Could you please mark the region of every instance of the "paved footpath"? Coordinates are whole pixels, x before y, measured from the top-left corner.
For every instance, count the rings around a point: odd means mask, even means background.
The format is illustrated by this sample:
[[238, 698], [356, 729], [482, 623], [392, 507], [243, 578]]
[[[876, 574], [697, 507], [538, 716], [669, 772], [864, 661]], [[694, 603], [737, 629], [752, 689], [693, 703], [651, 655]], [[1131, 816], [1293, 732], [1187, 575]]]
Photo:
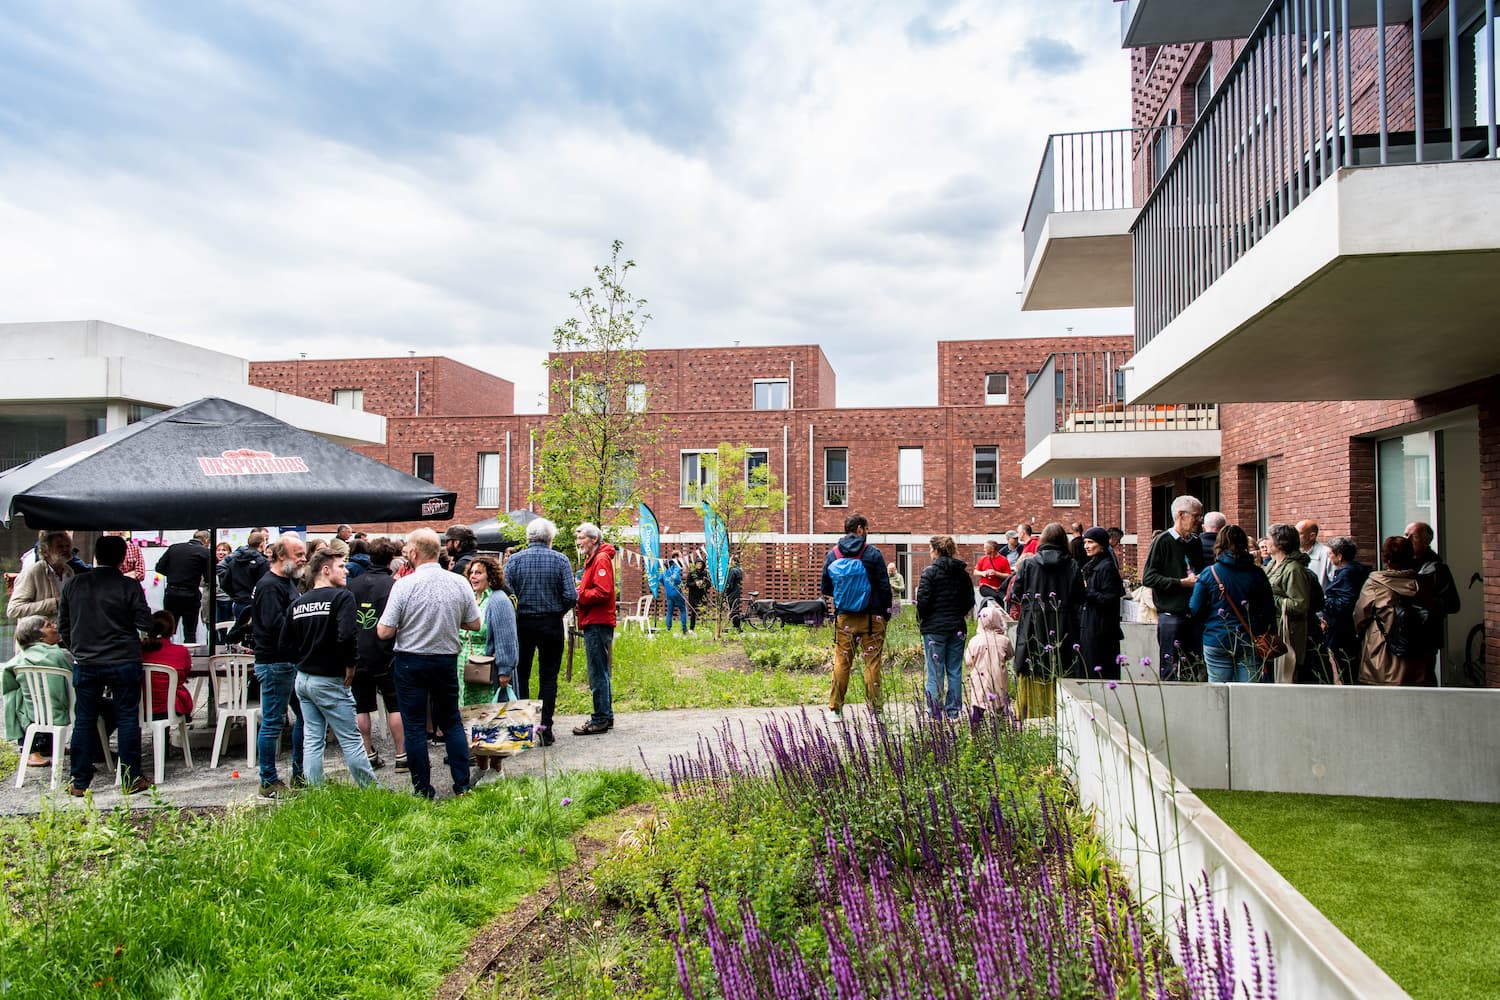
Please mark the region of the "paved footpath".
[[[557, 718], [558, 741], [550, 748], [531, 750], [506, 763], [505, 776], [541, 775], [544, 766], [560, 771], [600, 768], [647, 770], [664, 781], [671, 756], [696, 753], [701, 738], [709, 740], [727, 720], [737, 733], [742, 725], [752, 745], [758, 745], [759, 722], [773, 716], [801, 717], [803, 706], [775, 708], [680, 710], [618, 715], [614, 729], [603, 736], [572, 736], [572, 728], [586, 720], [583, 716]], [[257, 772], [246, 766], [242, 729], [233, 731], [218, 769], [208, 769], [210, 731], [194, 729], [192, 733], [194, 769], [186, 770], [180, 749], [169, 754], [159, 795], [177, 806], [196, 807], [273, 803], [259, 797]], [[30, 768], [23, 789], [14, 788], [14, 775], [0, 783], [0, 815], [39, 812], [45, 797], [65, 806], [79, 807], [83, 801], [66, 795], [67, 772], [65, 767], [57, 790], [49, 793], [50, 768]], [[150, 793], [125, 799], [102, 772], [93, 780], [94, 802], [99, 808], [112, 808], [124, 800], [139, 808], [153, 805]], [[409, 792], [410, 775], [395, 773], [388, 736], [378, 722], [376, 744], [387, 759], [387, 766], [376, 772], [382, 786]], [[451, 795], [451, 784], [442, 747], [432, 746], [433, 779], [440, 799]], [[350, 780], [337, 744], [330, 739], [324, 771], [338, 780]], [[143, 766], [149, 777], [154, 766], [150, 739], [143, 741]], [[290, 754], [284, 751], [277, 760], [283, 781], [290, 775]], [[821, 706], [805, 706], [811, 720], [821, 726]], [[490, 772], [482, 772], [480, 785], [504, 779]]]

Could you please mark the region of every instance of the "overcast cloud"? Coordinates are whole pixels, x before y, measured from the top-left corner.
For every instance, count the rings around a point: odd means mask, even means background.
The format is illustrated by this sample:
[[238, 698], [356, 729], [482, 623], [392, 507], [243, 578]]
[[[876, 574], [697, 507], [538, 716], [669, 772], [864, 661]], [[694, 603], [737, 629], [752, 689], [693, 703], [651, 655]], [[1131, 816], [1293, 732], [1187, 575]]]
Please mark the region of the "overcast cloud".
[[0, 7], [0, 321], [99, 318], [257, 360], [442, 353], [516, 381], [518, 410], [538, 410], [550, 333], [616, 237], [639, 264], [629, 285], [654, 314], [641, 346], [820, 343], [837, 372], [841, 405], [921, 405], [936, 402], [935, 341], [970, 337], [1129, 332], [1126, 312], [1020, 313], [1021, 224], [1047, 133], [1124, 126], [1128, 121], [1128, 60], [1118, 45], [1118, 11], [1106, 0], [893, 3], [822, 0], [522, 4], [366, 2], [36, 3]]

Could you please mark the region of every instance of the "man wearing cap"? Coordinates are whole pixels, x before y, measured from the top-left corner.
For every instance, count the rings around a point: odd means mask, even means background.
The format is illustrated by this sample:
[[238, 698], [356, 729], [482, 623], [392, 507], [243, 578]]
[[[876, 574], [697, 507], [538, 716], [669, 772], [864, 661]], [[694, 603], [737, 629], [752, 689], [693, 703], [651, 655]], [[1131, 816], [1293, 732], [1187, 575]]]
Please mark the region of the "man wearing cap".
[[449, 569], [462, 576], [466, 574], [468, 566], [476, 554], [477, 548], [476, 534], [468, 526], [452, 525], [446, 531], [443, 537], [445, 549], [449, 558]]
[[1005, 557], [1007, 565], [1013, 567], [1018, 560], [1022, 553], [1022, 548], [1017, 531], [1013, 529], [1006, 532], [1006, 542], [999, 550], [1001, 555]]

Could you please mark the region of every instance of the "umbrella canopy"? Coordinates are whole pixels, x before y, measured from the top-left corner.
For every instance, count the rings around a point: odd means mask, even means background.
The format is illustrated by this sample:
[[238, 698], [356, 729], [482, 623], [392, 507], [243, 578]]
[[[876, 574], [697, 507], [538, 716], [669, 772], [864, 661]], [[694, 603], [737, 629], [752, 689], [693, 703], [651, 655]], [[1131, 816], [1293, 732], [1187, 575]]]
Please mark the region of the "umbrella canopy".
[[468, 526], [475, 534], [477, 547], [482, 550], [503, 552], [512, 547], [524, 544], [524, 526], [532, 520], [538, 519], [539, 515], [525, 510], [509, 511], [508, 518], [512, 524], [523, 529], [519, 532], [512, 531], [511, 535], [503, 534], [499, 520], [492, 518]]
[[452, 519], [456, 495], [249, 407], [219, 398], [204, 398], [43, 456], [0, 474], [0, 523], [22, 514], [30, 527], [90, 530], [125, 529], [181, 529], [235, 525], [440, 520]]

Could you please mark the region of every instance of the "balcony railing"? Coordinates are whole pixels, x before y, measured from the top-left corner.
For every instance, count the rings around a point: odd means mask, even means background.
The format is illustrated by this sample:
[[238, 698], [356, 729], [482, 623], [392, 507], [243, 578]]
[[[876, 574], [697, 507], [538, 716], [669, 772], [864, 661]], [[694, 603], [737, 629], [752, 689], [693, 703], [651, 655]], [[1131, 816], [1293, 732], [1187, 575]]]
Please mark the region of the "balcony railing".
[[496, 487], [479, 487], [476, 493], [476, 508], [498, 508], [500, 504], [500, 489]]
[[848, 486], [847, 482], [826, 481], [824, 485], [824, 506], [837, 507], [847, 506], [848, 500]]
[[1061, 352], [1050, 356], [1026, 393], [1026, 446], [1031, 449], [1050, 434], [1134, 431], [1219, 430], [1218, 406], [1206, 403], [1185, 403], [1161, 405], [1129, 405], [1124, 402], [1124, 374], [1121, 367], [1129, 358], [1121, 352]]
[[907, 507], [923, 507], [923, 484], [919, 483], [913, 484], [898, 484], [898, 506]]
[[1373, 3], [1374, 24], [1352, 25], [1346, 0], [1276, 0], [1268, 9], [1143, 207], [1133, 227], [1136, 345], [1140, 350], [1326, 180], [1343, 167], [1496, 157], [1495, 0], [1484, 0], [1482, 18], [1465, 29], [1457, 7], [1451, 3], [1430, 14], [1414, 47], [1412, 21], [1420, 22], [1423, 3], [1413, 0], [1411, 20], [1386, 24], [1387, 3]]
[[998, 506], [998, 482], [976, 482], [974, 486], [974, 506]]
[[1174, 150], [1182, 129], [1175, 126], [1060, 133], [1049, 135], [1023, 226], [1025, 271], [1029, 272], [1048, 215], [1054, 213], [1110, 210], [1132, 208], [1142, 204], [1150, 188], [1150, 175], [1136, 170], [1134, 166], [1144, 153], [1147, 157]]

